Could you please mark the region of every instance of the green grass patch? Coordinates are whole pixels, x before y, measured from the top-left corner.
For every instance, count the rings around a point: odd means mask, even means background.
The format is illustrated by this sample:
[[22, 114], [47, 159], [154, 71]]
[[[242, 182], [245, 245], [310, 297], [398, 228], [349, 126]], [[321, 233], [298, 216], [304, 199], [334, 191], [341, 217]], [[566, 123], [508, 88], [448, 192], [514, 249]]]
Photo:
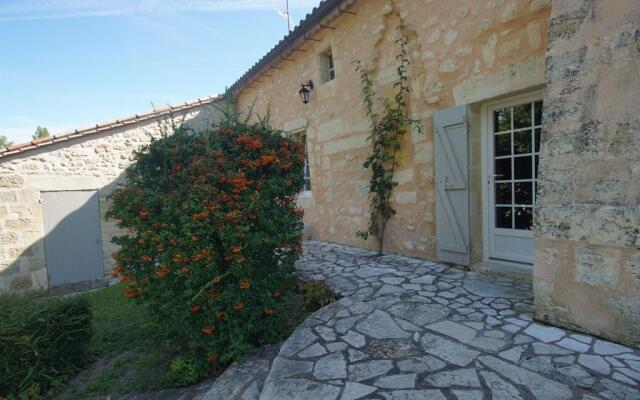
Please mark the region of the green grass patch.
[[90, 301], [94, 316], [93, 320], [94, 336], [89, 348], [95, 363], [75, 377], [57, 397], [61, 399], [82, 399], [95, 396], [157, 390], [173, 386], [172, 380], [167, 372], [172, 359], [177, 355], [176, 350], [170, 346], [162, 332], [152, 319], [145, 308], [126, 298], [123, 294], [124, 285], [117, 285], [79, 295]]
[[97, 355], [103, 355], [111, 352], [124, 350], [132, 344], [146, 342], [151, 338], [158, 338], [157, 328], [145, 309], [123, 295], [124, 284], [117, 285], [98, 290], [81, 295], [88, 299], [94, 312], [94, 339], [91, 343], [90, 350]]
[[[94, 315], [93, 322], [94, 335], [89, 348], [94, 361], [92, 365], [73, 378], [55, 398], [63, 400], [83, 399], [101, 396], [153, 391], [193, 384], [206, 378], [191, 375], [187, 368], [181, 368], [182, 352], [173, 343], [151, 317], [147, 309], [124, 296], [123, 291], [126, 286], [121, 284], [78, 295], [89, 300]], [[290, 312], [282, 339], [288, 336], [310, 313], [334, 300], [335, 296], [320, 282], [299, 282], [294, 293], [289, 296], [289, 304], [287, 308]]]

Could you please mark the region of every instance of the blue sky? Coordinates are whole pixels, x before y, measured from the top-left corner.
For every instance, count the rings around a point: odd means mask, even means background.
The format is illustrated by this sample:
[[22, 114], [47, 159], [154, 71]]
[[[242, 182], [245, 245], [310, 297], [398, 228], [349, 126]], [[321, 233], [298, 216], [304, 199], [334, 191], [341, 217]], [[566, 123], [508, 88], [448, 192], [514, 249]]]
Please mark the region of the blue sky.
[[[285, 8], [285, 0], [0, 0], [0, 133], [17, 143], [29, 140], [37, 125], [46, 126], [53, 135], [113, 119], [151, 110], [151, 104], [160, 107], [221, 93], [287, 33], [286, 19], [277, 13]], [[290, 0], [293, 21], [297, 22], [317, 4], [318, 0]]]

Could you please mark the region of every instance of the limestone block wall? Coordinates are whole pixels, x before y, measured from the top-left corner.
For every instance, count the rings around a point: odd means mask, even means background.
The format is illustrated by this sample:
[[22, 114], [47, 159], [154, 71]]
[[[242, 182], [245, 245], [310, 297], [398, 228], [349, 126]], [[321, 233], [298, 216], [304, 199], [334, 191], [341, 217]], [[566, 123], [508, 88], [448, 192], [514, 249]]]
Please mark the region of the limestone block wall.
[[[161, 119], [151, 118], [144, 121], [106, 130], [86, 136], [0, 158], [0, 291], [47, 287], [47, 276], [43, 238], [44, 230], [41, 197], [41, 191], [76, 190], [98, 190], [100, 204], [103, 258], [106, 273], [110, 272], [112, 265], [111, 255], [114, 249], [110, 238], [118, 232], [113, 221], [104, 221], [104, 214], [107, 208], [107, 197], [122, 178], [123, 172], [132, 160], [133, 152], [149, 142], [152, 137], [160, 136], [160, 126], [169, 122], [168, 116]], [[191, 107], [173, 115], [174, 121], [182, 121], [195, 127], [212, 122], [217, 118], [218, 112], [211, 104]]]
[[[353, 245], [374, 247], [373, 239], [366, 243], [354, 236], [356, 231], [366, 228], [367, 220], [369, 174], [361, 166], [370, 149], [366, 140], [369, 125], [362, 102], [360, 82], [353, 61], [360, 60], [372, 68], [376, 87], [388, 93], [395, 75], [397, 48], [394, 42], [398, 22], [387, 0], [354, 1], [348, 12], [324, 24], [328, 27], [308, 35], [310, 39], [301, 41], [294, 51], [240, 90], [236, 100], [240, 112], [252, 109], [256, 114], [270, 115], [272, 124], [284, 130], [307, 129], [312, 191], [310, 198], [304, 198], [305, 218], [313, 238]], [[428, 258], [436, 258], [436, 236], [432, 117], [434, 111], [462, 104], [478, 103], [488, 99], [542, 86], [550, 0], [446, 1], [422, 0], [395, 0], [397, 6], [410, 29], [410, 81], [412, 93], [409, 103], [411, 116], [422, 121], [425, 129], [424, 134], [412, 132], [403, 141], [394, 200], [397, 215], [390, 221], [385, 242], [386, 250]], [[331, 47], [337, 78], [323, 84], [320, 55]], [[309, 104], [303, 105], [298, 95], [299, 84], [310, 79], [315, 83]], [[480, 142], [477, 136], [473, 141], [473, 179], [480, 179]], [[475, 206], [479, 204], [481, 184], [472, 181]], [[480, 258], [481, 238], [474, 237], [474, 259]], [[481, 222], [480, 207], [474, 209], [476, 224]], [[473, 134], [478, 136], [480, 129], [476, 125]], [[476, 106], [474, 120], [479, 121]]]
[[536, 317], [541, 320], [584, 331], [632, 345], [640, 346], [640, 26], [640, 7], [636, 0], [593, 1], [589, 0], [553, 0], [545, 78], [544, 121], [540, 167], [541, 173], [538, 208], [535, 220], [535, 254], [534, 281]]

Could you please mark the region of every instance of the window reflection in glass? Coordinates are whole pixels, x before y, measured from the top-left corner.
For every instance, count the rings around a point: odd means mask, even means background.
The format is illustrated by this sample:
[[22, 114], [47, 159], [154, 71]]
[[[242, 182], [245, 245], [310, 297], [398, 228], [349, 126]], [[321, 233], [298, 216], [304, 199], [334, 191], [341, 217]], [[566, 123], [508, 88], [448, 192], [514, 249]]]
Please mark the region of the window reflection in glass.
[[511, 134], [509, 133], [503, 134], [495, 135], [495, 156], [498, 157], [498, 156], [511, 155]]
[[496, 180], [507, 180], [511, 179], [511, 158], [506, 158], [502, 159], [495, 159], [495, 176]]
[[526, 207], [520, 207], [515, 209], [515, 229], [524, 230], [531, 230], [532, 228], [533, 217], [532, 208]]
[[511, 129], [511, 112], [510, 108], [505, 108], [498, 110], [494, 111], [494, 132], [500, 132], [507, 131]]
[[496, 227], [499, 228], [512, 229], [512, 207], [496, 207]]
[[538, 101], [534, 103], [534, 110], [535, 118], [534, 123], [536, 126], [541, 125], [542, 121], [542, 101]]
[[531, 103], [527, 103], [513, 107], [513, 128], [516, 129], [531, 127], [533, 122], [531, 115], [532, 112]]
[[532, 205], [533, 201], [533, 189], [532, 182], [516, 182], [514, 185], [515, 189], [514, 190], [514, 200], [515, 204], [520, 205]]
[[531, 230], [533, 219], [533, 208], [535, 204], [539, 159], [538, 154], [540, 150], [542, 114], [542, 101], [536, 101], [498, 109], [493, 112], [494, 144], [494, 181], [495, 224], [496, 228], [527, 230]]
[[532, 143], [532, 133], [529, 129], [524, 131], [514, 132], [514, 154], [520, 154], [531, 153]]
[[509, 183], [496, 183], [496, 204], [512, 204], [512, 183], [508, 182]]
[[532, 179], [532, 167], [533, 169], [532, 160], [532, 156], [521, 156], [514, 158], [514, 179]]

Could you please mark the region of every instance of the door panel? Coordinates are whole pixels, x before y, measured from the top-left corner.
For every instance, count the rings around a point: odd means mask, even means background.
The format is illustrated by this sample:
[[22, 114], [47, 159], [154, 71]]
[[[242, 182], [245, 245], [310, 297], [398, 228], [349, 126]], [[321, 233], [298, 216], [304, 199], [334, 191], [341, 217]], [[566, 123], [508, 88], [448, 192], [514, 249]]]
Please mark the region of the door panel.
[[469, 240], [469, 196], [468, 173], [468, 139], [467, 106], [459, 106], [451, 109], [439, 111], [434, 114], [435, 173], [436, 177], [436, 220], [437, 242], [437, 256], [439, 260], [468, 265], [470, 261]]
[[42, 201], [45, 231], [45, 237], [44, 241], [47, 272], [50, 286], [97, 280], [104, 278], [101, 244], [99, 204], [97, 191], [57, 191], [55, 192], [42, 192]]
[[527, 263], [533, 263], [533, 236], [532, 232], [533, 212], [536, 202], [538, 155], [540, 144], [542, 100], [530, 96], [530, 98], [496, 104], [488, 108], [488, 158], [487, 163], [489, 175], [489, 202], [488, 207], [489, 257], [499, 259]]

